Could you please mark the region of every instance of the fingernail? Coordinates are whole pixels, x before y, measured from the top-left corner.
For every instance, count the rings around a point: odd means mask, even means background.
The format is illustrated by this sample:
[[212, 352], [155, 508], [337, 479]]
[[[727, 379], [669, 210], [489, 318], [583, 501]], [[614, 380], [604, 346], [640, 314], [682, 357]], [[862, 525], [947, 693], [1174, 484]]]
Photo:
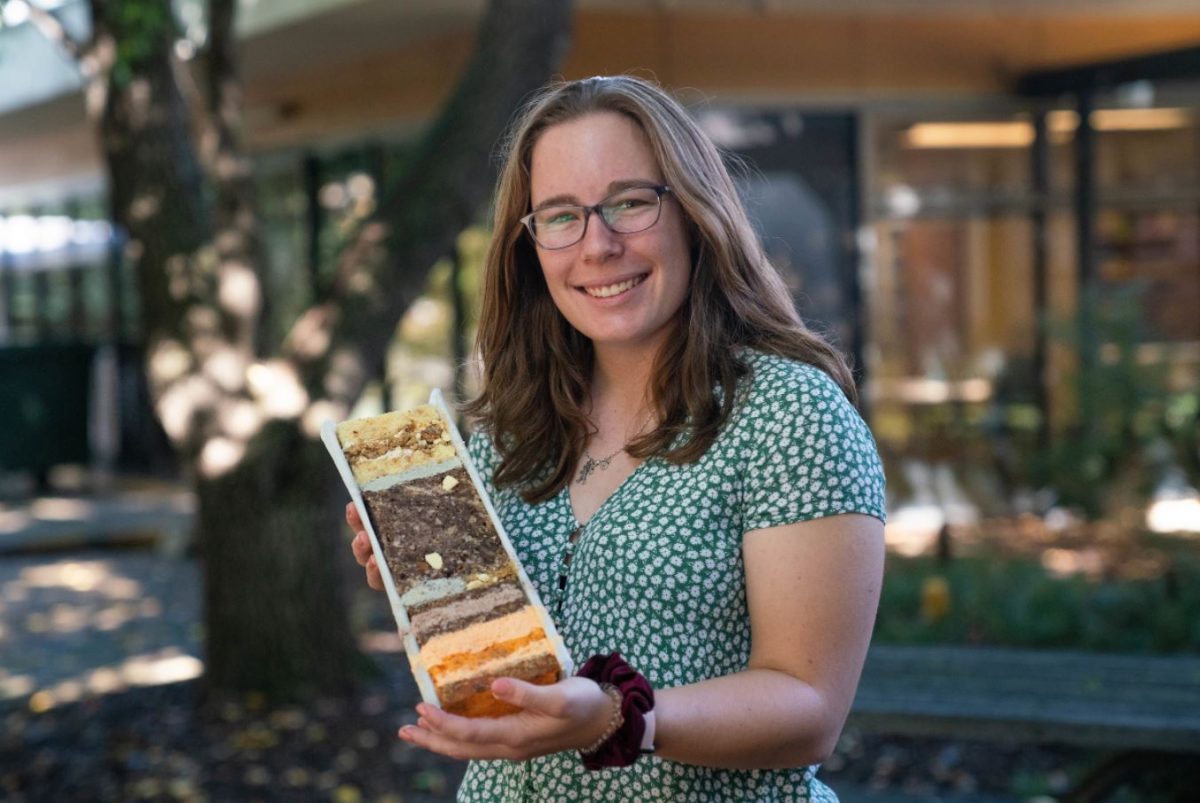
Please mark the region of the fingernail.
[[491, 690], [494, 696], [501, 697], [507, 697], [514, 691], [511, 683], [504, 679], [498, 679], [492, 683]]

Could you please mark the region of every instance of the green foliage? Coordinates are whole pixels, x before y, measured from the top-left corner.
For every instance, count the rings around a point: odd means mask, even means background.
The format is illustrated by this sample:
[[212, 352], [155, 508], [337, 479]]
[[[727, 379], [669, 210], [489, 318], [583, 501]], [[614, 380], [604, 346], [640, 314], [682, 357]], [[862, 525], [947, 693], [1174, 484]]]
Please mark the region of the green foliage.
[[[1080, 575], [1060, 577], [1049, 574], [1037, 562], [988, 556], [961, 557], [944, 566], [932, 558], [903, 558], [890, 555], [876, 629], [876, 639], [889, 643], [963, 643], [1123, 652], [1200, 652], [1200, 560], [1183, 558], [1161, 577], [1141, 580], [1092, 580]], [[929, 622], [921, 616], [921, 589], [927, 578], [942, 575], [950, 585], [951, 604], [945, 618]]]
[[112, 4], [108, 12], [108, 22], [116, 42], [116, 56], [112, 69], [111, 80], [119, 87], [128, 86], [135, 76], [144, 71], [147, 63], [169, 51], [179, 31], [170, 3], [165, 0], [124, 0]]
[[[1150, 339], [1144, 319], [1144, 287], [1132, 285], [1105, 289], [1091, 298], [1089, 327], [1081, 327], [1078, 317], [1047, 324], [1050, 340], [1067, 346], [1080, 357], [1077, 370], [1067, 379], [1076, 401], [1075, 423], [1065, 431], [1055, 433], [1049, 446], [1040, 439], [1041, 418], [1031, 400], [1017, 392], [1000, 393], [987, 418], [996, 451], [1008, 457], [1010, 474], [1020, 485], [1052, 489], [1061, 504], [1076, 506], [1095, 518], [1118, 503], [1146, 500], [1167, 466], [1181, 466], [1194, 484], [1200, 477], [1200, 389], [1173, 387], [1169, 359], [1145, 360], [1143, 347]], [[1031, 387], [1036, 378], [1029, 376], [1014, 384]]]

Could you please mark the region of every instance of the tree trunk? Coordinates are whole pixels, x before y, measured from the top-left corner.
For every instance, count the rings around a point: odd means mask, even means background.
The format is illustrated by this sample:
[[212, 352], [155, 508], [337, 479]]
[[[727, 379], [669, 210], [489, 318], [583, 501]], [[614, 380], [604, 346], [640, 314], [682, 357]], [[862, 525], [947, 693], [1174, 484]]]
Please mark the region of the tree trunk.
[[492, 180], [490, 150], [519, 100], [548, 77], [564, 51], [571, 5], [564, 0], [492, 0], [481, 24], [477, 50], [450, 102], [426, 135], [392, 200], [386, 201], [339, 264], [339, 282], [331, 298], [304, 315], [290, 338], [285, 358], [265, 359], [275, 350], [261, 337], [263, 287], [258, 229], [250, 170], [235, 137], [242, 110], [232, 42], [233, 0], [212, 0], [212, 45], [204, 97], [192, 97], [216, 143], [208, 160], [198, 151], [185, 90], [191, 78], [173, 59], [175, 33], [168, 0], [91, 0], [94, 25], [93, 53], [108, 54], [100, 135], [109, 171], [114, 219], [129, 235], [128, 254], [137, 265], [148, 376], [157, 412], [195, 483], [198, 499], [197, 537], [205, 578], [206, 686], [213, 693], [260, 691], [276, 697], [345, 692], [352, 684], [356, 653], [338, 580], [338, 556], [347, 550], [340, 518], [345, 495], [316, 435], [320, 418], [343, 416], [360, 391], [369, 367], [377, 364], [401, 314], [425, 283], [426, 274], [485, 204]]
[[341, 496], [340, 481], [322, 445], [304, 436], [293, 422], [278, 422], [254, 440], [253, 449], [233, 470], [217, 478], [197, 482], [200, 533], [203, 546], [207, 624], [206, 677], [210, 690], [258, 690], [272, 697], [305, 696], [310, 692], [337, 693], [351, 689], [356, 653], [345, 614], [346, 607], [335, 566], [338, 553], [345, 550], [340, 508], [328, 502]]

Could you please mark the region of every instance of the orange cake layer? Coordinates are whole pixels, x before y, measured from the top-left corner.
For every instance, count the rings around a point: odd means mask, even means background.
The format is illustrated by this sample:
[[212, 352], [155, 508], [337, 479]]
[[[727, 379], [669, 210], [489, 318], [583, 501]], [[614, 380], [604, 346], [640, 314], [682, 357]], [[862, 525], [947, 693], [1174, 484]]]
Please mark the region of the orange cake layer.
[[[516, 676], [516, 671], [479, 675], [439, 689], [439, 698], [447, 712], [468, 717], [499, 717], [518, 712], [518, 708], [495, 698], [490, 691], [490, 685], [496, 678]], [[560, 680], [560, 668], [555, 655], [544, 655], [519, 667], [522, 680], [537, 685], [550, 685]]]
[[539, 650], [538, 642], [546, 642], [542, 649], [551, 649], [536, 611], [530, 605], [522, 609], [489, 621], [479, 622], [432, 638], [421, 647], [420, 654], [431, 676], [440, 684], [451, 683], [477, 671], [491, 662], [502, 661], [510, 657], [527, 657]]

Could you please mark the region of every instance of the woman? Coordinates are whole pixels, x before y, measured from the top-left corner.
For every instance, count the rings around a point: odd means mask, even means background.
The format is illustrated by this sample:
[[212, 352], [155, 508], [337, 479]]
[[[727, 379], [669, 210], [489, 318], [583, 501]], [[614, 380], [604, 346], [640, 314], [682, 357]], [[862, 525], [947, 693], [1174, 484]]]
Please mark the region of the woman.
[[[466, 408], [481, 425], [469, 447], [516, 550], [577, 662], [615, 650], [654, 689], [652, 711], [636, 710], [627, 691], [577, 676], [544, 688], [502, 678], [492, 693], [524, 710], [495, 720], [466, 720], [422, 704], [418, 724], [401, 729], [401, 739], [451, 757], [473, 759], [458, 797], [464, 801], [836, 800], [813, 774], [835, 746], [856, 688], [877, 607], [883, 564], [883, 479], [873, 439], [851, 405], [854, 385], [838, 353], [803, 326], [780, 279], [768, 264], [717, 149], [673, 99], [648, 82], [617, 76], [555, 84], [531, 101], [515, 127], [497, 191], [494, 236], [487, 258], [479, 339], [485, 374], [482, 394]], [[353, 548], [373, 587], [382, 587], [365, 534], [358, 532]], [[608, 761], [594, 758], [628, 753], [630, 721], [637, 721], [633, 755]], [[638, 742], [654, 755], [637, 757]]]

